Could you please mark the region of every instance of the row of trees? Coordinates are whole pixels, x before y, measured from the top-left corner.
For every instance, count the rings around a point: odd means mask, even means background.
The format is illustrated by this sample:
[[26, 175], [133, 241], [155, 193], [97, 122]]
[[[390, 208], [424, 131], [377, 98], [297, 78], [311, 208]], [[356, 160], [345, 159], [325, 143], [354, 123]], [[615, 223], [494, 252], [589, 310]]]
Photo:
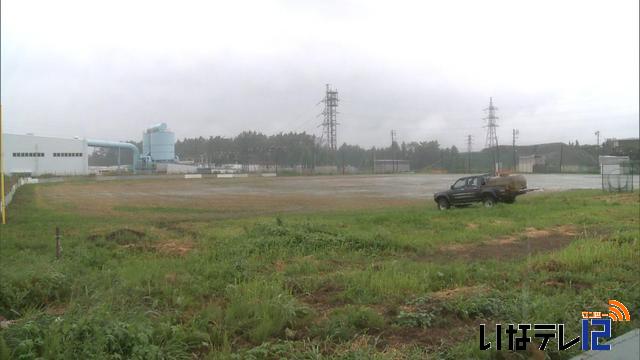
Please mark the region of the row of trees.
[[300, 165], [307, 168], [324, 165], [351, 166], [364, 170], [372, 169], [374, 159], [403, 160], [409, 161], [412, 169], [419, 170], [427, 168], [444, 168], [448, 170], [464, 169], [465, 164], [456, 147], [444, 148], [436, 141], [403, 143], [399, 144], [395, 142], [389, 147], [378, 148], [374, 147], [368, 149], [355, 145], [343, 144], [336, 152], [332, 152], [320, 144], [319, 139], [312, 135], [305, 133], [281, 133], [269, 136], [258, 132], [248, 131], [240, 134], [234, 138], [210, 137], [186, 138], [176, 142], [176, 154], [183, 160], [191, 160], [202, 163], [217, 164], [232, 163], [274, 165], [289, 167]]
[[[364, 172], [372, 170], [374, 160], [404, 160], [409, 162], [411, 169], [415, 171], [432, 170], [445, 170], [449, 172], [488, 172], [491, 168], [492, 156], [489, 150], [460, 154], [455, 146], [444, 148], [436, 141], [429, 141], [402, 143], [394, 143], [387, 147], [378, 147], [366, 148], [356, 145], [343, 144], [337, 151], [332, 152], [322, 145], [317, 137], [306, 133], [283, 133], [268, 135], [252, 131], [246, 131], [233, 138], [215, 137], [186, 138], [175, 143], [175, 151], [180, 160], [190, 160], [200, 163], [215, 165], [234, 163], [245, 164], [277, 165], [283, 167], [301, 166], [309, 169], [322, 165], [353, 166]], [[593, 145], [581, 145], [577, 142], [518, 146], [516, 150], [516, 156], [536, 154], [544, 155], [550, 171], [559, 171], [561, 165], [576, 165], [597, 167], [597, 155], [612, 154], [620, 155], [615, 150], [630, 148], [623, 155], [630, 155], [633, 160], [638, 157], [638, 140], [623, 142], [615, 149], [605, 143], [601, 146]], [[118, 150], [114, 149], [98, 148], [90, 158], [90, 165], [113, 165], [118, 163]], [[509, 146], [500, 146], [500, 159], [504, 168], [513, 168], [513, 148]], [[131, 153], [123, 150], [120, 154], [120, 164], [131, 164]], [[141, 149], [141, 143], [130, 142], [135, 144]]]

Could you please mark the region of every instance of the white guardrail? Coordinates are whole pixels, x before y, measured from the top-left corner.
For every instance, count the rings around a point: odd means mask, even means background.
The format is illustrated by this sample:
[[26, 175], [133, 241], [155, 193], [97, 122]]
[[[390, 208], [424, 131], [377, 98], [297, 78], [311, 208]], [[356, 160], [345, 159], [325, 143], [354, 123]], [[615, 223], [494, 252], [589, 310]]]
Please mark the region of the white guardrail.
[[4, 213], [5, 210], [12, 201], [13, 198], [18, 188], [26, 184], [35, 184], [39, 182], [38, 179], [36, 179], [28, 177], [29, 178], [22, 178], [18, 179], [18, 182], [12, 185], [9, 191], [5, 196], [5, 202], [4, 204], [0, 204], [0, 211]]

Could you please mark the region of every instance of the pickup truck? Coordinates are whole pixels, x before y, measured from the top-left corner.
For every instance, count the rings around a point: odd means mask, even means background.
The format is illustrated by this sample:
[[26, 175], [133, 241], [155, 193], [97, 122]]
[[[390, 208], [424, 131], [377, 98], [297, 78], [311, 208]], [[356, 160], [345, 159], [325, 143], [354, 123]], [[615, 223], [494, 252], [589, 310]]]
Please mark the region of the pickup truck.
[[452, 206], [467, 206], [475, 202], [482, 202], [484, 206], [488, 208], [492, 207], [498, 202], [511, 203], [515, 202], [516, 196], [523, 194], [531, 190], [527, 189], [526, 179], [521, 175], [506, 175], [494, 177], [485, 174], [459, 178], [448, 190], [434, 193], [434, 200], [440, 210], [444, 210], [448, 209]]

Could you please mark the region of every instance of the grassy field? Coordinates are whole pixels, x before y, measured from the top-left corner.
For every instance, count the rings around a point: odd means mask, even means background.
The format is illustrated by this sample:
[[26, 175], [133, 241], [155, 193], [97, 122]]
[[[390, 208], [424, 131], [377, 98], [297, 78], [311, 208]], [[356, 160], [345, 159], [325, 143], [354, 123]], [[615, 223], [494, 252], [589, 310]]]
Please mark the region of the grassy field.
[[[4, 325], [0, 333], [0, 358], [104, 358], [321, 359], [526, 358], [542, 354], [478, 350], [479, 323], [567, 323], [568, 335], [578, 336], [581, 310], [606, 311], [608, 299], [619, 299], [631, 309], [633, 321], [613, 323], [614, 336], [640, 326], [638, 307], [640, 303], [640, 194], [604, 194], [599, 191], [577, 191], [526, 195], [513, 205], [500, 204], [491, 210], [478, 207], [438, 212], [432, 202], [384, 202], [369, 198], [334, 209], [330, 202], [311, 203], [300, 200], [302, 212], [287, 207], [286, 197], [271, 204], [261, 197], [253, 202], [241, 196], [224, 200], [229, 210], [211, 202], [155, 199], [150, 202], [120, 200], [89, 204], [82, 200], [94, 182], [30, 185], [21, 188], [10, 207], [9, 225], [0, 228], [0, 312]], [[55, 260], [55, 226], [62, 230], [63, 258]], [[554, 341], [545, 356], [566, 359], [578, 351], [558, 352]], [[135, 181], [117, 181], [117, 187], [139, 186]]]

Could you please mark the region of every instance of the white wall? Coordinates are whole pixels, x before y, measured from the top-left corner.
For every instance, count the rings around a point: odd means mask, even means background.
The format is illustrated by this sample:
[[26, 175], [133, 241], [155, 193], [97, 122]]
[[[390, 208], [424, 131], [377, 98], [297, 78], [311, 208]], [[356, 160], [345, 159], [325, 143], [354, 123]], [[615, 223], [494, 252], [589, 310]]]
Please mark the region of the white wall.
[[166, 163], [156, 163], [156, 171], [160, 173], [175, 174], [188, 174], [197, 172], [197, 168], [196, 166], [180, 164]]
[[[3, 140], [4, 169], [7, 174], [18, 173], [30, 173], [35, 176], [48, 174], [57, 175], [89, 175], [87, 144], [86, 140], [57, 138], [27, 135], [6, 134], [2, 134]], [[42, 156], [14, 156], [25, 153], [30, 154], [42, 154]], [[80, 154], [80, 156], [67, 156], [71, 154]], [[59, 154], [59, 156], [54, 156], [54, 154]]]

